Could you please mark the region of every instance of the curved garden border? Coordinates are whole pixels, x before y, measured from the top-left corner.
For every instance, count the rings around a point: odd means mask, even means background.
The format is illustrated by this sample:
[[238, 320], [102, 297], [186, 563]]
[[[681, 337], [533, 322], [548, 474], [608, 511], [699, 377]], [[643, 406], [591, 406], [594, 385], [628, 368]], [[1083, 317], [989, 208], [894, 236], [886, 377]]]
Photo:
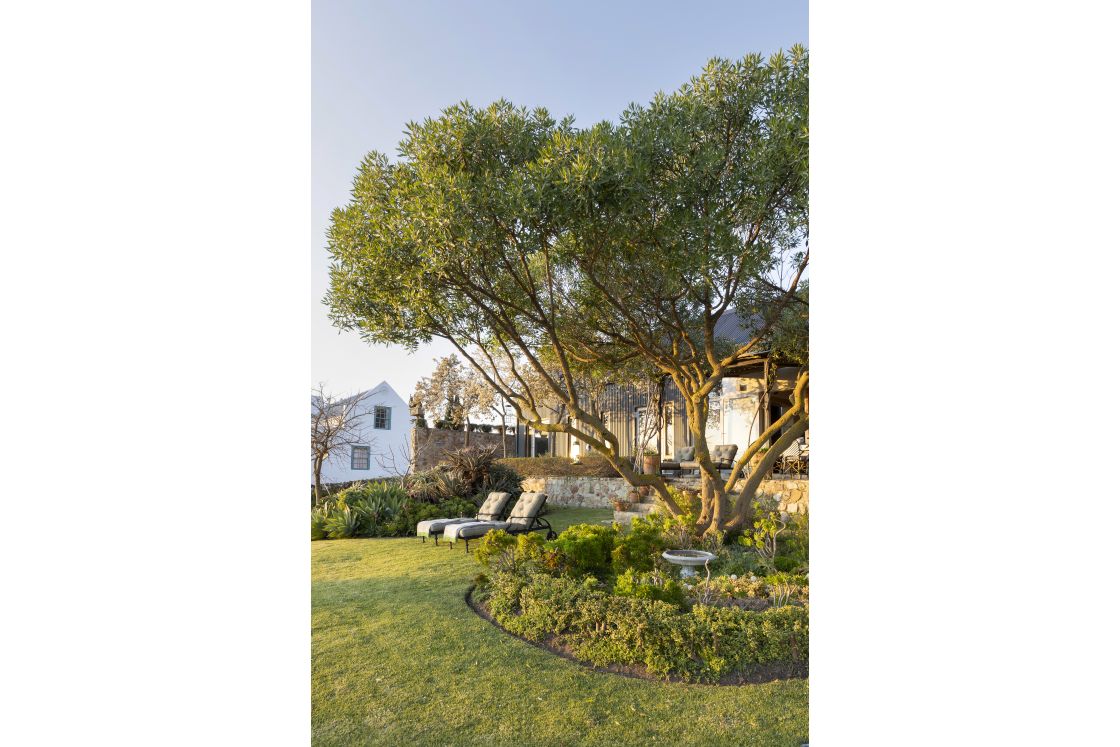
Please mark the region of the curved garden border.
[[464, 601], [470, 610], [503, 633], [592, 671], [662, 683], [669, 682], [716, 687], [760, 684], [783, 680], [808, 678], [809, 662], [779, 662], [768, 664], [755, 665], [746, 670], [726, 676], [716, 683], [704, 683], [688, 682], [676, 675], [670, 675], [667, 679], [651, 674], [642, 666], [623, 665], [597, 666], [580, 659], [564, 648], [554, 645], [548, 640], [534, 641], [506, 630], [480, 603], [472, 599], [476, 584], [470, 584], [464, 594]]

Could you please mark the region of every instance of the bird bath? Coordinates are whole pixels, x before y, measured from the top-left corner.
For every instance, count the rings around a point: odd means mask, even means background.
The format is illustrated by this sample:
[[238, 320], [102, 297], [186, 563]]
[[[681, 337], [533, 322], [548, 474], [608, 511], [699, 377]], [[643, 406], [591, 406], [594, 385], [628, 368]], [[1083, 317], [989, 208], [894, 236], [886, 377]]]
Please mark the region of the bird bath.
[[699, 550], [667, 550], [662, 553], [663, 558], [670, 563], [681, 566], [681, 576], [696, 576], [696, 566], [704, 566], [717, 557], [712, 553]]

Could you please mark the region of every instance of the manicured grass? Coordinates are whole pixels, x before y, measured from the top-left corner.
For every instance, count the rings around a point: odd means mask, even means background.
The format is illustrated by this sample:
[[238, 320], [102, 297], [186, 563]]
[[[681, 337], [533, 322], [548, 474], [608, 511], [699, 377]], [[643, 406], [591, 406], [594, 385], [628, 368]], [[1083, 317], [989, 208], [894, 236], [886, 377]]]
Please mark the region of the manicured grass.
[[[661, 683], [594, 672], [507, 635], [472, 613], [462, 596], [480, 567], [459, 545], [453, 550], [407, 538], [319, 541], [312, 543], [312, 726], [315, 745], [642, 745], [646, 744], [729, 745], [800, 745], [808, 740], [808, 685], [804, 679], [734, 687]], [[555, 510], [546, 517], [558, 531], [573, 523], [603, 521], [612, 515], [608, 509]]]

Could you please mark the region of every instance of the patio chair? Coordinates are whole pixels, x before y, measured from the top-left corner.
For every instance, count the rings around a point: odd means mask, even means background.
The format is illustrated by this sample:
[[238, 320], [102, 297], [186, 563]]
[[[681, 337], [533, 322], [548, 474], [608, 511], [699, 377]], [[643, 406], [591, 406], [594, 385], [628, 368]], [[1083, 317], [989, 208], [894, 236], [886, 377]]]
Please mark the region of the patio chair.
[[469, 552], [469, 541], [483, 536], [490, 531], [500, 529], [512, 534], [520, 534], [536, 531], [547, 531], [547, 539], [556, 538], [556, 533], [547, 521], [538, 517], [547, 499], [547, 494], [539, 492], [525, 492], [515, 505], [506, 521], [477, 521], [453, 524], [444, 529], [443, 535], [451, 548], [457, 540], [463, 540], [466, 545], [466, 551]]
[[799, 463], [800, 459], [800, 454], [803, 447], [803, 438], [799, 438], [792, 443], [782, 453], [775, 465], [775, 473], [792, 474], [800, 471]]
[[[723, 445], [716, 445], [710, 449], [710, 457], [718, 470], [727, 470], [733, 467], [735, 458], [738, 448], [737, 444], [727, 444]], [[699, 470], [700, 466], [698, 461], [693, 460], [680, 462], [680, 466], [682, 470]]]
[[417, 524], [416, 533], [425, 543], [428, 537], [433, 537], [436, 545], [438, 546], [439, 538], [448, 526], [474, 521], [496, 521], [500, 518], [511, 496], [510, 492], [491, 492], [478, 510], [476, 517], [444, 518], [422, 521]]
[[682, 463], [694, 459], [695, 447], [691, 446], [687, 446], [676, 449], [674, 455], [674, 459], [661, 462], [660, 467], [662, 472], [668, 471], [675, 472], [679, 474], [682, 468]]

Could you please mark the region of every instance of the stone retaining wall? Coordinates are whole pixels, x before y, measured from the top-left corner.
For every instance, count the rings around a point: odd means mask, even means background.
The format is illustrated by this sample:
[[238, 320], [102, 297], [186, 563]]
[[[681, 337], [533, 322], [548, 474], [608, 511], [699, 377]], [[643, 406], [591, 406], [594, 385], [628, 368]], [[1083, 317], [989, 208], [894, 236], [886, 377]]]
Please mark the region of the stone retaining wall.
[[[525, 491], [544, 491], [548, 496], [548, 505], [555, 506], [594, 508], [611, 508], [613, 498], [626, 499], [632, 488], [623, 478], [585, 477], [563, 476], [564, 477], [524, 478], [521, 485]], [[808, 480], [778, 479], [762, 481], [758, 492], [777, 500], [780, 510], [790, 513], [808, 513]], [[688, 487], [698, 488], [698, 481], [670, 480], [671, 484], [681, 488]]]
[[522, 489], [527, 492], [545, 492], [548, 496], [548, 506], [559, 507], [606, 508], [612, 506], [612, 498], [625, 499], [633, 488], [622, 478], [589, 477], [575, 476], [560, 476], [558, 477], [527, 477], [522, 479]]
[[809, 514], [809, 487], [808, 480], [788, 479], [764, 480], [760, 487], [759, 492], [777, 500], [779, 510], [792, 514], [800, 513]]

